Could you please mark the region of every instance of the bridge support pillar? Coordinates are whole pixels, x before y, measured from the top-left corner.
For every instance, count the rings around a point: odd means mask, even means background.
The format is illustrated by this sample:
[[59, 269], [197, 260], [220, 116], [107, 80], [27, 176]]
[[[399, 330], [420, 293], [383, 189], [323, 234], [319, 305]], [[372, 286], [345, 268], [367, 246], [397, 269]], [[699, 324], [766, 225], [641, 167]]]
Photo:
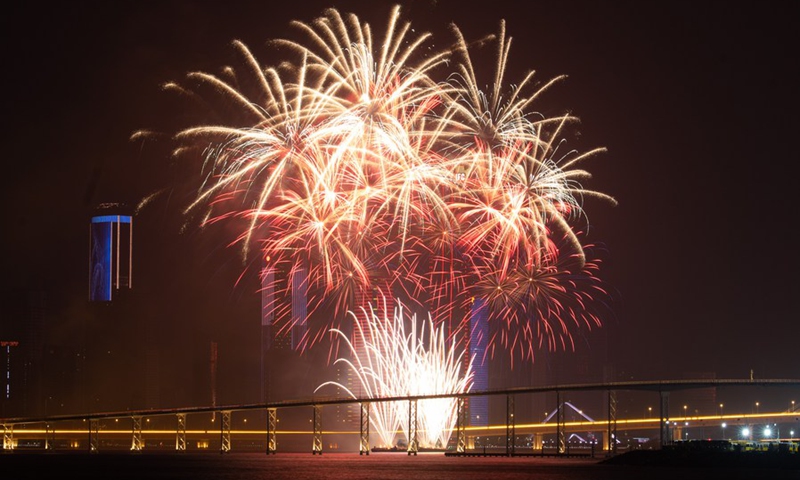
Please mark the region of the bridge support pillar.
[[321, 416], [321, 406], [317, 405], [313, 405], [313, 417], [312, 421], [313, 427], [312, 450], [312, 454], [315, 455], [317, 454], [322, 455], [322, 439]]
[[457, 409], [456, 424], [457, 436], [456, 453], [465, 453], [466, 447], [466, 433], [465, 429], [466, 423], [466, 418], [465, 397], [457, 397], [456, 402]]
[[660, 391], [660, 445], [662, 448], [672, 442], [672, 438], [670, 433], [669, 420], [669, 392]]
[[515, 406], [515, 400], [513, 395], [507, 395], [506, 436], [506, 456], [513, 456], [515, 453], [515, 418], [514, 414]]
[[176, 443], [176, 451], [186, 451], [186, 413], [178, 413], [177, 416]]
[[616, 391], [612, 390], [608, 390], [608, 425], [606, 437], [607, 438], [606, 449], [608, 453], [615, 454], [617, 450], [617, 402]]
[[89, 424], [89, 449], [90, 453], [97, 453], [99, 450], [99, 420], [95, 419], [90, 419]]
[[277, 421], [277, 408], [267, 408], [267, 444], [266, 455], [275, 454], [277, 449], [276, 435]]
[[53, 450], [55, 447], [55, 429], [53, 425], [48, 421], [45, 425], [45, 450]]
[[359, 455], [369, 455], [370, 451], [369, 436], [370, 412], [370, 406], [369, 402], [362, 402], [360, 405], [360, 436]]
[[221, 429], [220, 436], [221, 434], [220, 451], [221, 454], [228, 453], [231, 449], [231, 410], [226, 410], [221, 412], [221, 423], [220, 425]]
[[418, 403], [417, 399], [409, 399], [409, 416], [408, 440], [407, 454], [416, 456], [418, 452], [418, 436], [417, 432], [418, 422], [418, 415], [417, 411]]
[[10, 451], [14, 450], [13, 429], [13, 425], [9, 425], [3, 424], [3, 451]]
[[139, 452], [143, 449], [142, 430], [142, 416], [131, 416], [132, 422], [132, 438], [131, 451]]
[[564, 403], [561, 398], [561, 393], [557, 390], [557, 409], [556, 413], [557, 423], [557, 451], [560, 455], [566, 453], [566, 441], [565, 412]]

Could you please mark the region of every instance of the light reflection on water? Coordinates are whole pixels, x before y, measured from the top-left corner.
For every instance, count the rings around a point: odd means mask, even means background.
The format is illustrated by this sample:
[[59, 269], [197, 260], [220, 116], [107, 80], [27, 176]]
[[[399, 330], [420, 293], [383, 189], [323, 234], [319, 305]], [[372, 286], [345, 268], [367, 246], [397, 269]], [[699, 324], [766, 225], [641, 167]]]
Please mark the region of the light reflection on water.
[[280, 453], [268, 456], [262, 453], [144, 453], [27, 453], [15, 452], [0, 454], [0, 470], [15, 472], [9, 479], [52, 479], [76, 478], [85, 479], [208, 480], [214, 479], [229, 480], [307, 480], [316, 479], [347, 480], [503, 480], [520, 479], [547, 480], [683, 480], [717, 478], [735, 479], [798, 478], [798, 471], [775, 471], [731, 469], [640, 467], [601, 464], [599, 459], [581, 459], [521, 457], [447, 457], [440, 453], [421, 453], [415, 457], [402, 453], [374, 453], [368, 456], [338, 453], [315, 455], [308, 453]]

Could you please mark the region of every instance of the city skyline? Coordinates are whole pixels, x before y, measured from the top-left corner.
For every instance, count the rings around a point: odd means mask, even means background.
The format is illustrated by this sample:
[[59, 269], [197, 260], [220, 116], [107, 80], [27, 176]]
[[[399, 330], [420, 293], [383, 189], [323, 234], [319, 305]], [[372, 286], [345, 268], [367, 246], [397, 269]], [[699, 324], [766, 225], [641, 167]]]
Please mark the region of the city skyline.
[[[433, 33], [436, 44], [451, 41], [446, 26], [452, 20], [474, 37], [495, 32], [501, 19], [514, 40], [510, 62], [517, 77], [531, 67], [542, 81], [563, 73], [568, 79], [542, 97], [543, 105], [556, 113], [567, 109], [582, 120], [576, 147], [605, 147], [609, 150], [591, 163], [590, 185], [618, 199], [617, 207], [587, 200], [591, 239], [607, 253], [599, 276], [616, 291], [613, 314], [576, 345], [576, 355], [557, 355], [562, 362], [587, 356], [604, 358], [621, 379], [682, 378], [694, 372], [725, 378], [797, 378], [797, 367], [788, 361], [800, 335], [793, 304], [798, 285], [791, 188], [780, 183], [790, 170], [792, 122], [789, 114], [798, 103], [788, 10], [740, 12], [715, 4], [696, 6], [665, 4], [637, 12], [635, 4], [600, 5], [588, 2], [534, 3], [524, 9], [504, 2], [467, 13], [446, 2], [411, 2], [403, 6], [404, 18]], [[4, 193], [3, 214], [12, 230], [6, 239], [3, 288], [48, 291], [55, 338], [68, 338], [88, 293], [86, 224], [94, 206], [105, 201], [136, 205], [163, 186], [190, 174], [192, 165], [176, 165], [129, 140], [132, 132], [190, 114], [176, 107], [159, 87], [194, 70], [216, 71], [231, 60], [231, 40], [240, 39], [260, 50], [267, 39], [289, 35], [288, 22], [295, 19], [308, 21], [322, 13], [322, 3], [284, 11], [269, 9], [269, 23], [259, 25], [258, 6], [243, 2], [217, 12], [210, 4], [182, 1], [118, 11], [101, 3], [82, 3], [35, 18], [29, 7], [17, 5], [7, 17], [18, 28], [4, 28], [7, 45], [19, 45], [11, 55], [15, 97], [7, 114], [11, 129], [6, 129], [12, 184]], [[160, 299], [145, 310], [168, 338], [193, 327], [225, 345], [237, 366], [258, 358], [258, 352], [237, 351], [236, 346], [254, 344], [248, 336], [260, 326], [258, 278], [243, 278], [240, 251], [228, 247], [232, 236], [222, 228], [200, 230], [180, 214], [187, 201], [174, 195], [159, 198], [136, 214], [135, 269], [138, 289]], [[336, 5], [382, 27], [392, 2], [366, 13], [354, 2]]]

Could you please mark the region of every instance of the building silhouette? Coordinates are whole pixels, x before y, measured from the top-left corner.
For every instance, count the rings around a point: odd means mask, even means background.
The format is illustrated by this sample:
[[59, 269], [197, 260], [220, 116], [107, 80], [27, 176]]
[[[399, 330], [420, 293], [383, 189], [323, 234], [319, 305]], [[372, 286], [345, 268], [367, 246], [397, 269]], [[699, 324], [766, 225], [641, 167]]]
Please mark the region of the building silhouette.
[[4, 415], [33, 415], [42, 414], [45, 405], [44, 400], [46, 390], [45, 379], [45, 344], [44, 337], [48, 303], [46, 293], [40, 289], [13, 289], [4, 291], [0, 301], [2, 306], [0, 336], [0, 344], [2, 375], [0, 382], [2, 389], [2, 411]]
[[296, 368], [302, 368], [302, 355], [308, 331], [308, 272], [305, 266], [284, 261], [280, 261], [267, 257], [264, 262], [260, 277], [261, 281], [261, 373], [260, 398], [262, 402], [277, 401], [292, 398], [301, 393], [301, 382], [298, 381]]
[[85, 320], [82, 346], [84, 365], [82, 372], [83, 410], [89, 411], [137, 409], [158, 405], [157, 392], [151, 384], [148, 394], [148, 374], [154, 375], [157, 367], [153, 364], [158, 352], [151, 351], [146, 355], [147, 348], [142, 317], [138, 312], [139, 300], [133, 289], [133, 216], [127, 205], [116, 203], [105, 203], [97, 206], [90, 217], [89, 228], [88, 316]]

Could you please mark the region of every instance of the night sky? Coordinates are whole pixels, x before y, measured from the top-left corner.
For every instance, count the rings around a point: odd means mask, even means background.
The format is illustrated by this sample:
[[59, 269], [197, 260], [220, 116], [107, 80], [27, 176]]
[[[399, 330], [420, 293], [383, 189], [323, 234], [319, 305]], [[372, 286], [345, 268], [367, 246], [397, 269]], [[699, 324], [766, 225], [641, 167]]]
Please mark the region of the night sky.
[[[542, 98], [541, 107], [553, 113], [573, 112], [582, 122], [570, 145], [582, 151], [604, 146], [608, 151], [582, 165], [594, 175], [583, 186], [614, 196], [617, 206], [589, 198], [583, 203], [590, 222], [589, 238], [607, 251], [600, 275], [615, 292], [614, 314], [579, 349], [608, 349], [608, 360], [623, 379], [689, 378], [693, 372], [715, 372], [718, 378], [769, 378], [797, 378], [800, 328], [796, 306], [800, 292], [795, 178], [800, 104], [797, 39], [798, 3], [780, 2], [735, 5], [730, 2], [508, 1], [466, 2], [423, 0], [407, 2], [401, 11], [417, 30], [433, 32], [435, 46], [452, 41], [447, 25], [455, 21], [469, 39], [496, 32], [502, 18], [513, 40], [507, 77], [512, 82], [533, 68], [539, 81], [568, 75]], [[251, 47], [262, 64], [271, 62], [267, 39], [301, 37], [288, 25], [292, 19], [310, 21], [328, 6], [355, 13], [381, 33], [392, 2], [297, 2], [185, 1], [75, 2], [44, 4], [18, 1], [4, 7], [2, 18], [4, 188], [1, 203], [3, 223], [2, 288], [43, 288], [52, 293], [53, 337], [69, 336], [73, 316], [88, 295], [88, 219], [95, 204], [118, 201], [133, 205], [154, 192], [167, 189], [136, 216], [134, 287], [159, 294], [163, 302], [151, 308], [166, 336], [192, 335], [191, 330], [217, 332], [232, 344], [251, 333], [259, 318], [247, 317], [259, 300], [252, 283], [233, 284], [243, 269], [238, 249], [226, 247], [233, 237], [222, 228], [203, 233], [190, 223], [182, 229], [194, 165], [175, 165], [158, 142], [143, 144], [129, 139], [139, 129], [166, 130], [187, 120], [188, 112], [160, 87], [193, 71], [218, 72], [234, 56], [230, 42], [237, 38]]]

